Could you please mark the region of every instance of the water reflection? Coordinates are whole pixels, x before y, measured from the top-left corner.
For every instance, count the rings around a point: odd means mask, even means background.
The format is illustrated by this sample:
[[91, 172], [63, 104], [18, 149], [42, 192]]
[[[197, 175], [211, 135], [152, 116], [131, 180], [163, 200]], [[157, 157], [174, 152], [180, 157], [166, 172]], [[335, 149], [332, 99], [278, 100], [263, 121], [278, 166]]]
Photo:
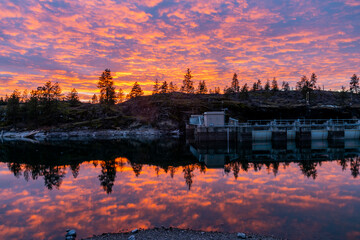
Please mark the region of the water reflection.
[[[296, 239], [316, 238], [321, 239], [357, 239], [360, 235], [360, 222], [358, 217], [360, 206], [359, 177], [359, 143], [344, 144], [340, 147], [335, 147], [327, 143], [315, 144], [316, 148], [298, 146], [285, 149], [259, 145], [223, 147], [219, 145], [185, 145], [177, 141], [155, 142], [138, 142], [119, 141], [99, 143], [50, 143], [39, 145], [28, 143], [6, 143], [0, 146], [0, 202], [0, 228], [5, 239], [62, 239], [66, 228], [76, 228], [81, 238], [105, 232], [113, 232], [141, 227], [148, 228], [160, 225], [187, 228], [223, 231], [250, 231]], [[319, 149], [323, 145], [328, 147]]]
[[242, 144], [228, 144], [225, 142], [213, 142], [191, 143], [190, 150], [200, 163], [204, 163], [209, 168], [224, 168], [225, 173], [233, 172], [235, 179], [237, 178], [240, 170], [247, 171], [251, 167], [254, 171], [258, 171], [265, 167], [268, 172], [272, 171], [275, 177], [281, 165], [285, 170], [291, 161], [298, 164], [301, 171], [306, 177], [316, 179], [317, 175], [317, 167], [321, 166], [321, 162], [334, 160], [341, 166], [343, 171], [350, 165], [351, 174], [355, 179], [359, 174], [360, 141], [354, 140], [348, 140], [335, 142], [321, 141], [299, 142], [273, 142], [269, 141], [263, 142], [257, 142]]

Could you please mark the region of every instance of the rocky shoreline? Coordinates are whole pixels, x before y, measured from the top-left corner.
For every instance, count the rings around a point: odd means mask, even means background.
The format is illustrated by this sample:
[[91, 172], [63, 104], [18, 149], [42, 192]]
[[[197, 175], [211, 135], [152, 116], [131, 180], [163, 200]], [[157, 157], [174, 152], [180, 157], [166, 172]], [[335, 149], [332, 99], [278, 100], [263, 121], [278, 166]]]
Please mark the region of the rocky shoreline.
[[255, 234], [235, 233], [213, 232], [209, 232], [192, 230], [188, 229], [168, 228], [154, 228], [145, 230], [139, 229], [141, 230], [136, 229], [130, 232], [122, 233], [105, 233], [101, 235], [88, 238], [85, 240], [125, 240], [148, 239], [167, 239], [178, 240], [182, 239], [203, 240], [213, 239], [220, 240], [238, 239], [267, 240], [278, 240], [282, 239], [271, 236], [266, 236]]
[[11, 130], [9, 131], [1, 131], [0, 136], [0, 140], [7, 141], [36, 141], [59, 140], [112, 140], [121, 139], [136, 138], [155, 139], [159, 138], [163, 136], [174, 137], [179, 137], [180, 133], [180, 130], [170, 131], [164, 131], [153, 128], [147, 127], [142, 127], [142, 128], [123, 130], [77, 130], [65, 131], [58, 129], [48, 131], [44, 130], [20, 131]]

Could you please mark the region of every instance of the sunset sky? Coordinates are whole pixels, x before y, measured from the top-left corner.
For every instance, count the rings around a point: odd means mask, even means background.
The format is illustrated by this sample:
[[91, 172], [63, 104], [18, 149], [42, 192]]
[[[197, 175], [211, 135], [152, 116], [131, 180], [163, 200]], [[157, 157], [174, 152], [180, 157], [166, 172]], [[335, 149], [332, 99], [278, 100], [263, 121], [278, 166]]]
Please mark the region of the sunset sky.
[[276, 77], [279, 82], [289, 81], [292, 88], [303, 74], [309, 76], [314, 71], [319, 77], [319, 85], [324, 85], [326, 89], [340, 89], [341, 85], [348, 87], [348, 83], [353, 73], [360, 74], [360, 0], [236, 0], [230, 1], [208, 0], [63, 0], [0, 0], [0, 95], [10, 94], [14, 89], [33, 89], [49, 80], [59, 82], [64, 92], [76, 87], [83, 99], [89, 99], [94, 92], [98, 92], [96, 84], [104, 68], [110, 68], [114, 77], [116, 87], [128, 91], [134, 81], [138, 81], [146, 92], [150, 93], [154, 79], [173, 81], [180, 87], [186, 68], [191, 68], [196, 86], [199, 80], [205, 80], [209, 88], [229, 86], [234, 71], [238, 73], [241, 84], [247, 82], [251, 84], [259, 78], [264, 82], [269, 78]]

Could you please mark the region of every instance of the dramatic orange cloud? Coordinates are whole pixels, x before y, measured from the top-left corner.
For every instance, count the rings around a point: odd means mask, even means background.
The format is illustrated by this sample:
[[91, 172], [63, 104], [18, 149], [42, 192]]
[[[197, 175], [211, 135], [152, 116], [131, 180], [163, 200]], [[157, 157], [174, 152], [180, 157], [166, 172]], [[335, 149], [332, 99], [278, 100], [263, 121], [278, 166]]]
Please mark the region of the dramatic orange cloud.
[[280, 81], [289, 81], [293, 87], [301, 76], [315, 72], [319, 78], [319, 85], [329, 89], [339, 89], [342, 85], [347, 86], [353, 73], [359, 74], [360, 25], [358, 19], [360, 12], [360, 4], [354, 0], [299, 1], [295, 0], [266, 1], [226, 0], [207, 1], [203, 0], [170, 1], [154, 0], [98, 0], [94, 1], [48, 0], [12, 1], [0, 1], [0, 95], [10, 94], [14, 89], [33, 89], [49, 80], [59, 82], [65, 92], [75, 87], [84, 99], [89, 99], [93, 93], [98, 92], [96, 85], [97, 79], [105, 68], [111, 68], [115, 77], [116, 87], [124, 89], [126, 93], [135, 81], [139, 82], [148, 95], [151, 91], [154, 79], [173, 81], [180, 87], [185, 71], [188, 66], [193, 72], [195, 84], [200, 80], [206, 80], [210, 89], [218, 86], [222, 88], [228, 85], [234, 72], [238, 73], [241, 83], [251, 83], [258, 79], [266, 80], [275, 77]]

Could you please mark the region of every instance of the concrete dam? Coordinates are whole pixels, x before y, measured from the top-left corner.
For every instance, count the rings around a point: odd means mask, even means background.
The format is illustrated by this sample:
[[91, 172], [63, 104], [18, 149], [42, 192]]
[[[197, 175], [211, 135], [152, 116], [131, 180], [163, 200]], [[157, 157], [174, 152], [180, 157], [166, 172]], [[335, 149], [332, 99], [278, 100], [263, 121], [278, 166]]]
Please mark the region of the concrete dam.
[[197, 141], [238, 141], [242, 142], [251, 141], [292, 141], [297, 140], [301, 141], [320, 140], [337, 140], [360, 139], [360, 120], [354, 119], [305, 119], [283, 120], [253, 120], [242, 123], [235, 119], [231, 118], [226, 119], [223, 111], [217, 112], [206, 112], [202, 115], [191, 115], [189, 122], [186, 126], [186, 130], [187, 138], [191, 138]]

